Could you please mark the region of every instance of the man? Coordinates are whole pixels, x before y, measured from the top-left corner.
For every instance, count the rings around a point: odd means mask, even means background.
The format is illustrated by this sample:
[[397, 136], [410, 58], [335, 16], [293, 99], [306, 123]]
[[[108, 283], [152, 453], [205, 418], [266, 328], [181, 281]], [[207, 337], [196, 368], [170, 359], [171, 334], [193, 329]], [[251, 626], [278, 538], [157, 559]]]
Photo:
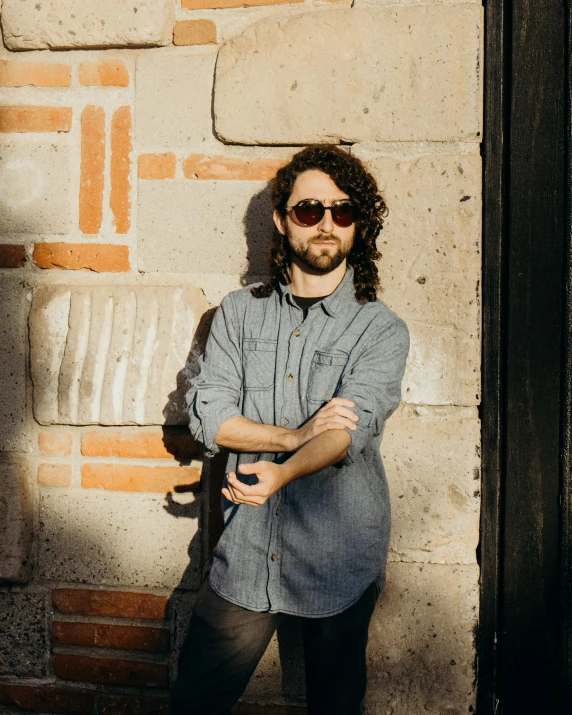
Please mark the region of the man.
[[171, 715], [227, 713], [241, 695], [284, 613], [302, 617], [308, 713], [357, 715], [365, 692], [367, 631], [375, 603], [384, 583], [390, 527], [389, 493], [379, 449], [385, 421], [397, 407], [409, 343], [406, 325], [375, 296], [379, 283], [375, 261], [381, 257], [374, 244], [387, 210], [374, 180], [359, 160], [335, 146], [321, 145], [300, 150], [277, 174], [273, 189], [275, 231], [271, 256], [271, 281], [226, 295], [216, 314], [199, 372], [188, 395], [191, 429], [211, 457], [221, 446], [230, 450], [223, 493], [225, 530], [214, 552], [209, 578], [198, 594], [172, 695]]

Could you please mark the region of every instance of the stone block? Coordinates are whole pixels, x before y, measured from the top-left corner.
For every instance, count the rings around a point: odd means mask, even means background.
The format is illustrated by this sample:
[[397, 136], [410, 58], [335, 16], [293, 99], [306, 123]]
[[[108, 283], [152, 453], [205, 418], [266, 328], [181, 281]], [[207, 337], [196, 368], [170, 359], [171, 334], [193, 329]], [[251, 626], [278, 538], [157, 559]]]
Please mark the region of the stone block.
[[399, 145], [385, 150], [387, 155], [381, 155], [382, 148], [354, 147], [352, 153], [364, 160], [376, 179], [390, 212], [378, 240], [378, 247], [383, 256], [379, 265], [383, 299], [408, 323], [411, 333], [411, 349], [403, 388], [404, 400], [417, 404], [477, 405], [480, 400], [480, 352], [481, 202], [481, 160], [479, 154], [461, 154], [457, 145], [436, 153], [424, 147], [405, 148]]
[[10, 277], [2, 276], [0, 283], [0, 380], [2, 387], [0, 391], [0, 451], [12, 452], [23, 451], [27, 440], [24, 430], [26, 401], [25, 379], [26, 369], [26, 336], [25, 313], [27, 304], [26, 297], [26, 289], [22, 282]]
[[475, 5], [437, 6], [418, 5], [398, 7], [338, 9], [286, 18], [269, 18], [253, 25], [221, 46], [216, 69], [214, 103], [215, 131], [227, 143], [257, 144], [302, 144], [324, 141], [411, 141], [424, 139], [434, 141], [477, 140], [481, 133], [482, 81], [482, 8]]
[[0, 233], [49, 234], [64, 234], [70, 230], [70, 177], [71, 173], [69, 151], [66, 140], [54, 134], [50, 139], [39, 140], [30, 136], [0, 136]]
[[34, 294], [29, 322], [34, 414], [40, 424], [183, 424], [187, 422], [184, 394], [188, 385], [182, 372], [193, 344], [193, 336], [206, 305], [203, 295], [195, 287], [145, 287], [116, 285], [107, 287], [63, 286], [39, 287]]
[[39, 556], [41, 577], [49, 580], [98, 585], [125, 585], [135, 589], [171, 588], [181, 585], [185, 588], [194, 589], [198, 588], [200, 573], [200, 533], [198, 529], [200, 501], [189, 494], [176, 495], [176, 500], [171, 497], [130, 494], [101, 492], [92, 490], [86, 492], [45, 490], [40, 496], [40, 543]]
[[15, 458], [8, 461], [0, 461], [0, 512], [2, 516], [0, 523], [0, 582], [26, 583], [32, 577], [32, 545], [34, 533], [34, 497], [31, 486], [31, 482], [26, 463]]
[[462, 715], [475, 710], [474, 669], [474, 634], [478, 613], [478, 586], [479, 570], [476, 565], [463, 566], [393, 563], [388, 565], [387, 584], [378, 602], [369, 630], [368, 659], [368, 683], [363, 712], [369, 715], [388, 713], [395, 715], [427, 714], [432, 715]]
[[405, 405], [387, 422], [382, 445], [382, 452], [390, 486], [392, 506], [392, 532], [389, 558], [393, 560], [440, 563], [474, 564], [479, 537], [480, 469], [479, 447], [480, 441], [480, 426], [476, 408], [436, 407], [415, 407]]
[[135, 122], [137, 129], [137, 142], [144, 147], [178, 147], [193, 146], [213, 141], [211, 110], [211, 102], [216, 48], [199, 54], [181, 55], [149, 52], [139, 57], [136, 70], [136, 99]]
[[80, 0], [44, 0], [40, 3], [31, 3], [26, 0], [4, 0], [2, 4], [2, 26], [4, 41], [10, 50], [54, 49], [93, 47], [151, 46], [171, 44], [174, 19], [174, 5], [172, 0], [105, 0], [96, 4], [87, 3]]
[[16, 676], [30, 678], [41, 678], [47, 674], [48, 649], [48, 629], [47, 600], [45, 594], [25, 593], [11, 594], [1, 593], [0, 598], [0, 676]]
[[[139, 181], [138, 198], [138, 253], [140, 269], [147, 271], [243, 274], [260, 274], [266, 271], [268, 249], [272, 232], [272, 207], [270, 201], [268, 183], [263, 181]], [[165, 251], [165, 245], [169, 245], [169, 251]]]

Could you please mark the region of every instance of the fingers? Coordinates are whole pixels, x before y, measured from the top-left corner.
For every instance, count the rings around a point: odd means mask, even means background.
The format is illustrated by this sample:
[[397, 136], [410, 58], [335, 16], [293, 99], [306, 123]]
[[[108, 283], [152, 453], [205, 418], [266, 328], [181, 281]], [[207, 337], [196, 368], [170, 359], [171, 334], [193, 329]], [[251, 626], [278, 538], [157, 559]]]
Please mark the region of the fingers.
[[[260, 493], [261, 489], [259, 484], [251, 486], [243, 484], [237, 477], [235, 473], [232, 472], [227, 475], [227, 486], [222, 489], [222, 493], [228, 500], [238, 504], [249, 504], [255, 506], [259, 506], [267, 501], [268, 496]], [[252, 465], [243, 465], [247, 467]]]
[[329, 407], [327, 406], [321, 410], [323, 414], [334, 414], [342, 416], [347, 418], [355, 422], [359, 421], [358, 415], [350, 409], [342, 406], [335, 406]]
[[358, 428], [354, 421], [342, 416], [336, 415], [330, 416], [332, 417], [325, 418], [321, 426], [324, 430], [331, 429], [348, 429], [352, 431], [357, 431]]
[[345, 398], [333, 398], [327, 403], [326, 407], [330, 406], [331, 405], [339, 405], [347, 407], [351, 407], [350, 408], [355, 406], [355, 402], [349, 399]]

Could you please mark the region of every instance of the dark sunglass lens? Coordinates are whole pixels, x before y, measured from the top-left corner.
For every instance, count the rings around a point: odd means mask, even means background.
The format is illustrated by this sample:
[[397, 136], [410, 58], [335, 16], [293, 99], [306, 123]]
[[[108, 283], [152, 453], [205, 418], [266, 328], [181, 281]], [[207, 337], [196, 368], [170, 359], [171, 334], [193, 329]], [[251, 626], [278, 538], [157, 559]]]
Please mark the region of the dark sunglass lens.
[[296, 217], [300, 223], [306, 226], [311, 226], [315, 225], [321, 221], [324, 215], [324, 208], [320, 202], [304, 201], [293, 207]]
[[334, 205], [332, 208], [332, 217], [334, 222], [341, 227], [347, 227], [353, 224], [355, 220], [355, 213], [354, 206], [349, 202], [343, 202]]

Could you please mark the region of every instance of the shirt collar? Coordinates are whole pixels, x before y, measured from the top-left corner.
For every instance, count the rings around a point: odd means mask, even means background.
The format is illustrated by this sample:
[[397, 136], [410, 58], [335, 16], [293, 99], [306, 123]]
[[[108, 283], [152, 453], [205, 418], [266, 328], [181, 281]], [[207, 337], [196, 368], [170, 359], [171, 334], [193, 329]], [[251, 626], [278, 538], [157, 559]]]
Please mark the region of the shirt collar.
[[[336, 318], [342, 305], [355, 298], [355, 289], [353, 281], [353, 267], [348, 265], [346, 272], [341, 282], [333, 292], [323, 300], [321, 304], [326, 313], [332, 317]], [[282, 306], [285, 299], [292, 305], [292, 295], [291, 286], [279, 283], [279, 295]]]

